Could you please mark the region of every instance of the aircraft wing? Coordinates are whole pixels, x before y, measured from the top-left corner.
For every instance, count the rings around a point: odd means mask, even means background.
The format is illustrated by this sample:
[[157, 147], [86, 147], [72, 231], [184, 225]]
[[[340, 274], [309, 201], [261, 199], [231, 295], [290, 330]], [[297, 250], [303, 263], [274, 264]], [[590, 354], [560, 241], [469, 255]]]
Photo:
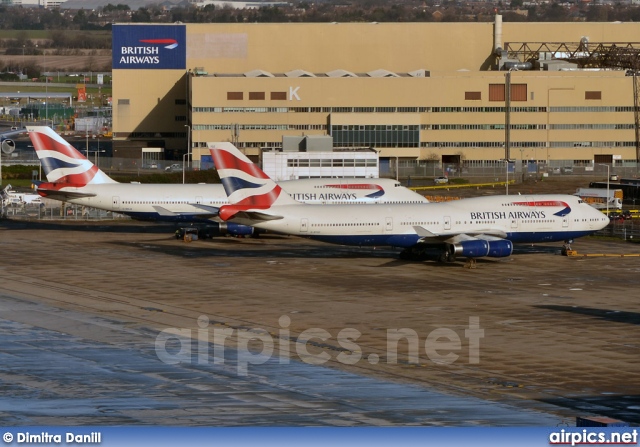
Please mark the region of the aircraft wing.
[[218, 213], [218, 209], [214, 207], [198, 206], [198, 208], [202, 208], [204, 212], [174, 212], [165, 208], [161, 206], [152, 206], [160, 216], [165, 217], [195, 216], [204, 218], [215, 217]]
[[447, 232], [435, 233], [421, 226], [414, 226], [417, 235], [421, 237], [419, 242], [428, 244], [431, 243], [456, 243], [471, 240], [489, 240], [487, 241], [504, 239], [508, 236], [504, 231], [489, 229], [477, 232], [455, 232], [449, 231]]

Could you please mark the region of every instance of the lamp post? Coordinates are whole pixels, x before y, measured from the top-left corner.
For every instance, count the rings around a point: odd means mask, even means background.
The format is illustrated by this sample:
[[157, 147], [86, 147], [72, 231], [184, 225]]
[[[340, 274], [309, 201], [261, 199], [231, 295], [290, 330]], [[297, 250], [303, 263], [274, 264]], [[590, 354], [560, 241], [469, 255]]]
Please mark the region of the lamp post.
[[506, 176], [505, 180], [506, 194], [507, 196], [509, 194], [508, 189], [509, 179], [508, 181], [509, 167], [509, 163], [515, 162], [513, 161], [515, 160], [505, 159], [504, 159], [506, 167]]
[[610, 196], [609, 198], [610, 190], [610, 185], [609, 183], [610, 179], [610, 174], [609, 176], [610, 170], [610, 166], [607, 164], [598, 164], [601, 166], [605, 166], [607, 169], [607, 186], [606, 191], [607, 189], [606, 198], [606, 214], [608, 218], [609, 216], [609, 202]]
[[183, 155], [183, 167], [182, 165], [183, 173], [183, 185], [185, 182], [185, 167], [186, 163], [185, 158], [190, 156], [191, 149], [191, 145], [190, 140], [191, 129], [190, 125], [183, 125], [188, 129], [187, 134], [187, 153]]
[[48, 77], [46, 71], [46, 50], [43, 49], [44, 66], [45, 84], [45, 119], [48, 120]]
[[505, 185], [506, 189], [506, 195], [508, 195], [508, 171], [509, 163], [508, 159], [505, 159], [506, 169]]

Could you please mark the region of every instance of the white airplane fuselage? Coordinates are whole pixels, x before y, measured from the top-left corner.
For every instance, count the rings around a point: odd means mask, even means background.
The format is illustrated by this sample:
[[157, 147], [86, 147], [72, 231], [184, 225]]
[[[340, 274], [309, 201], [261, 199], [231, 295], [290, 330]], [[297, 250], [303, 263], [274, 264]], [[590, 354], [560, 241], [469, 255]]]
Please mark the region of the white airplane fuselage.
[[491, 235], [516, 243], [526, 243], [569, 240], [590, 234], [606, 226], [610, 220], [600, 212], [576, 197], [565, 195], [539, 195], [525, 196], [505, 196], [472, 198], [449, 202], [418, 205], [391, 204], [366, 207], [327, 205], [323, 206], [287, 204], [271, 207], [268, 212], [281, 218], [259, 222], [243, 219], [241, 214], [229, 221], [251, 225], [257, 228], [339, 244], [410, 247], [420, 242], [449, 243], [465, 242], [464, 235]]
[[[210, 215], [216, 208], [229, 203], [222, 184], [148, 184], [126, 183], [102, 183], [76, 187], [65, 186], [60, 188], [61, 192], [82, 194], [84, 197], [66, 197], [64, 201], [75, 204], [125, 214], [138, 219], [187, 221]], [[318, 204], [359, 204], [364, 205], [398, 203], [429, 203], [424, 197], [400, 185], [396, 180], [375, 178], [376, 179], [309, 179], [281, 182], [281, 186], [292, 196], [303, 202]]]

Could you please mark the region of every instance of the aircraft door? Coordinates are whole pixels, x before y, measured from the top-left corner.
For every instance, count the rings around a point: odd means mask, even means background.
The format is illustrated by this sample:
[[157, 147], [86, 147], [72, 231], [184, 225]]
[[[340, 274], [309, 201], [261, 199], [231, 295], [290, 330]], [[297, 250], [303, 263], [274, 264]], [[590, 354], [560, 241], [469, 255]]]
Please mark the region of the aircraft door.
[[528, 196], [526, 197], [527, 205], [527, 206], [531, 208], [535, 207], [535, 202], [533, 198], [534, 197]]
[[113, 196], [112, 199], [113, 208], [116, 210], [119, 210], [120, 208], [120, 198], [116, 196]]
[[518, 227], [518, 223], [517, 219], [511, 219], [511, 228], [513, 229], [517, 229]]
[[195, 203], [198, 204], [202, 204], [202, 198], [201, 196], [197, 196], [195, 200]]
[[451, 217], [449, 216], [444, 216], [444, 230], [450, 230], [451, 228]]
[[565, 215], [562, 219], [562, 225], [563, 229], [565, 229], [569, 227], [569, 221], [567, 217]]
[[308, 219], [304, 218], [302, 218], [300, 222], [300, 231], [301, 233], [305, 233], [308, 232]]
[[393, 231], [393, 218], [391, 217], [386, 217], [385, 220], [385, 231], [388, 232]]

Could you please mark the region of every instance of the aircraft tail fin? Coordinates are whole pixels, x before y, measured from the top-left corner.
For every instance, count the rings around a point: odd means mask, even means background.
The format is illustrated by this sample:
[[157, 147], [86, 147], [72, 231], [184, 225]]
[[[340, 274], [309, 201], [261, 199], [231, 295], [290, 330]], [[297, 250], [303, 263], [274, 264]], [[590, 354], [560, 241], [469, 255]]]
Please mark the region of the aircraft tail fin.
[[251, 210], [266, 210], [274, 206], [293, 204], [301, 204], [292, 198], [257, 166], [236, 148], [233, 144], [226, 142], [208, 143], [214, 164], [218, 172], [231, 205], [221, 206], [220, 217], [224, 220], [230, 219], [240, 212]]
[[83, 155], [48, 126], [27, 126], [28, 133], [37, 155], [40, 160], [48, 182], [55, 183], [65, 183], [71, 186], [80, 187], [90, 184], [117, 183], [92, 163]]

